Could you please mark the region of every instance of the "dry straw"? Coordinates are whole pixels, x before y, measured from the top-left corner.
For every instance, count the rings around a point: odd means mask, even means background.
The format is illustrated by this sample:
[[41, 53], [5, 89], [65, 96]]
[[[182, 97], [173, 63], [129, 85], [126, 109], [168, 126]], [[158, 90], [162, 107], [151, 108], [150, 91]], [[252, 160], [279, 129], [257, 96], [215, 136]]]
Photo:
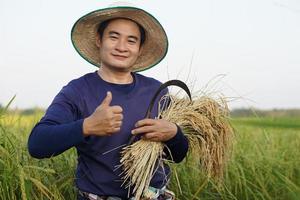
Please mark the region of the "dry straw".
[[[225, 98], [213, 98], [204, 95], [193, 99], [193, 102], [185, 98], [180, 98], [169, 95], [162, 98], [161, 102], [165, 102], [166, 97], [171, 100], [167, 107], [165, 103], [160, 107], [165, 108], [159, 111], [159, 117], [179, 125], [183, 131], [189, 142], [189, 152], [188, 157], [198, 162], [200, 169], [206, 173], [210, 177], [222, 180], [224, 170], [228, 156], [232, 133], [232, 129], [228, 121], [229, 110], [226, 103]], [[123, 178], [128, 187], [133, 186], [133, 192], [137, 200], [141, 198], [148, 188], [156, 167], [163, 162], [163, 153], [164, 145], [159, 142], [153, 142], [144, 140], [140, 140], [135, 143], [123, 149], [122, 154], [121, 165], [123, 166], [124, 174]]]

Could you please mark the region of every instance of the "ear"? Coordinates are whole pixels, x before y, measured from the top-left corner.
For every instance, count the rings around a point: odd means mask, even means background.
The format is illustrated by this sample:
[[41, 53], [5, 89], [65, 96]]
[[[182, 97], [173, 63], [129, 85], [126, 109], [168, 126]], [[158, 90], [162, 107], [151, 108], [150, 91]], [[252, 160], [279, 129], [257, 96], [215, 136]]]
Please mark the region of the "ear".
[[96, 41], [96, 45], [99, 49], [101, 46], [101, 39], [98, 33], [96, 36], [96, 40], [95, 43]]
[[139, 49], [139, 53], [138, 56], [140, 56], [143, 50], [144, 46], [145, 45], [141, 45]]

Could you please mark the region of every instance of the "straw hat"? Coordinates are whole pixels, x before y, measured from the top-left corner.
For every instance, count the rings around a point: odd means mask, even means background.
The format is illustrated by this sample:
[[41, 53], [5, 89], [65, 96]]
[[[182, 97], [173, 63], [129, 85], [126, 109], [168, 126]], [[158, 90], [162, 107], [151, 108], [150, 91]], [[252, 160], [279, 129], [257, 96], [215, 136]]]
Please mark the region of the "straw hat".
[[136, 62], [133, 67], [133, 71], [142, 71], [150, 68], [159, 63], [165, 56], [167, 52], [168, 48], [168, 41], [167, 36], [163, 28], [157, 19], [147, 12], [139, 8], [131, 6], [115, 6], [102, 9], [96, 10], [85, 15], [76, 21], [72, 29], [71, 33], [71, 37], [73, 45], [78, 53], [86, 60], [95, 66], [100, 67], [101, 61], [99, 55], [99, 49], [95, 44], [98, 26], [104, 21], [109, 19], [120, 18], [126, 18], [132, 20], [136, 22], [144, 28], [145, 32], [145, 40], [142, 51]]

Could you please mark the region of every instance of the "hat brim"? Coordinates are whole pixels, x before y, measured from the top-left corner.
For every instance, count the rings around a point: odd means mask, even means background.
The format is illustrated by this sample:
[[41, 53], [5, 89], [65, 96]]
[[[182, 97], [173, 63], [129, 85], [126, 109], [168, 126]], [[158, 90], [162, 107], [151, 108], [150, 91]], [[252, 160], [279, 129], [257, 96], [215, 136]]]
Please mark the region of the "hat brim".
[[139, 57], [133, 66], [132, 71], [142, 71], [150, 68], [154, 66], [160, 62], [166, 55], [168, 48], [168, 41], [167, 36], [163, 28], [157, 19], [147, 12], [139, 8], [133, 7], [112, 7], [108, 8], [96, 10], [85, 15], [76, 21], [72, 29], [71, 33], [71, 37], [72, 43], [77, 52], [86, 60], [90, 63], [98, 67], [102, 66], [99, 54], [99, 49], [96, 45], [96, 38], [98, 26], [103, 22], [110, 19], [119, 18], [126, 18], [132, 20], [136, 22], [144, 28], [145, 32], [145, 41]]

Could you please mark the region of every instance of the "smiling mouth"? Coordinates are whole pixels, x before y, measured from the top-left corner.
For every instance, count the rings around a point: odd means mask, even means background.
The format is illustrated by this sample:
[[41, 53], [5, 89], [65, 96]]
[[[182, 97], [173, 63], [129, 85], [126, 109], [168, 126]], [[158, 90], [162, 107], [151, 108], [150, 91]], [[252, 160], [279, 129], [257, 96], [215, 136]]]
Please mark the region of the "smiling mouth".
[[123, 60], [127, 58], [127, 56], [120, 55], [116, 55], [112, 54], [116, 59]]

